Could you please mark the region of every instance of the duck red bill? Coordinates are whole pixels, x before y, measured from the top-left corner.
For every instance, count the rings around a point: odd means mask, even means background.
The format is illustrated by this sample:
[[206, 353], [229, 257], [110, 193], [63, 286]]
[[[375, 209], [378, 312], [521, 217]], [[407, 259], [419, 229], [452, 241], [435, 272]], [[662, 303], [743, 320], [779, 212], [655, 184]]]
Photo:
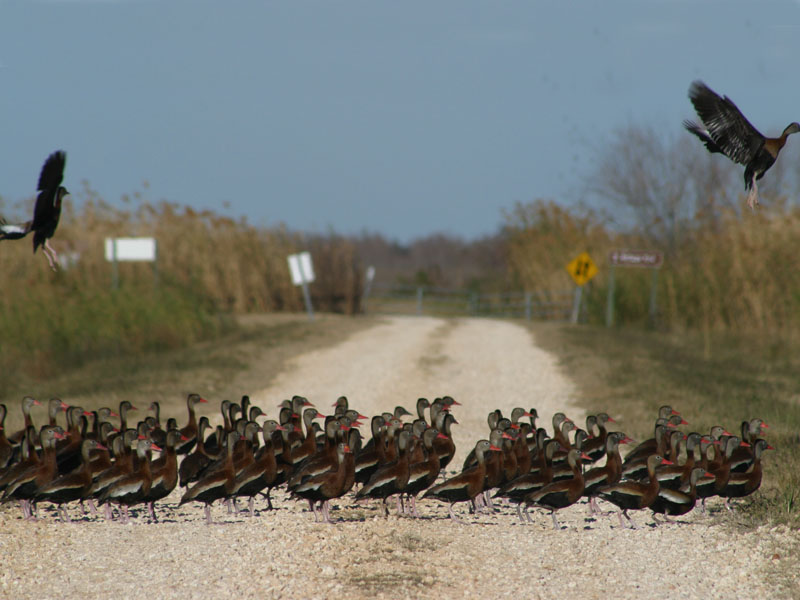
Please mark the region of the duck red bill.
[[502, 451], [501, 448], [498, 447], [493, 445], [490, 445], [489, 449], [492, 451], [496, 451], [500, 452]]

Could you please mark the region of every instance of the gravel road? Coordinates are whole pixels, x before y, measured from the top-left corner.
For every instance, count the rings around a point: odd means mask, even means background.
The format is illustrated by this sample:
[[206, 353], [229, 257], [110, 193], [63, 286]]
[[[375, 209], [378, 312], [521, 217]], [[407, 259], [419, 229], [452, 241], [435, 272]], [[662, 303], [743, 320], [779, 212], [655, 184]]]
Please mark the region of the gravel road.
[[[464, 505], [455, 508], [468, 524], [450, 522], [445, 505], [430, 499], [417, 503], [423, 518], [383, 518], [376, 503], [354, 503], [351, 496], [334, 503], [335, 525], [315, 524], [306, 504], [276, 495], [276, 510], [268, 513], [259, 502], [256, 518], [228, 515], [222, 506], [213, 506], [213, 517], [223, 525], [206, 526], [201, 505], [178, 507], [179, 490], [158, 506], [162, 522], [151, 525], [144, 511], [135, 511], [132, 525], [122, 525], [88, 517], [63, 525], [45, 505], [45, 518], [33, 524], [21, 521], [17, 507], [0, 508], [0, 597], [5, 598], [256, 598], [328, 598], [345, 594], [351, 598], [443, 597], [482, 598], [685, 598], [800, 597], [800, 581], [780, 566], [798, 546], [796, 534], [766, 528], [743, 534], [713, 524], [713, 519], [693, 511], [677, 524], [654, 527], [647, 513], [632, 514], [642, 529], [622, 531], [614, 517], [589, 518], [583, 502], [559, 513], [562, 529], [554, 532], [548, 514], [534, 512], [534, 524], [520, 525], [513, 508], [503, 506], [493, 515], [469, 516]], [[368, 416], [400, 404], [413, 411], [416, 398], [449, 394], [463, 404], [453, 411], [459, 422], [453, 429], [458, 451], [451, 465], [459, 465], [477, 440], [487, 436], [486, 414], [497, 407], [507, 415], [514, 406], [535, 407], [549, 430], [552, 413], [562, 411], [578, 422], [585, 418], [575, 390], [552, 356], [539, 349], [528, 330], [508, 321], [393, 317], [334, 346], [293, 358], [281, 374], [261, 390], [241, 390], [273, 417], [281, 400], [296, 393], [307, 397], [325, 412], [338, 395], [347, 395], [352, 406]], [[216, 419], [219, 397], [204, 414]]]

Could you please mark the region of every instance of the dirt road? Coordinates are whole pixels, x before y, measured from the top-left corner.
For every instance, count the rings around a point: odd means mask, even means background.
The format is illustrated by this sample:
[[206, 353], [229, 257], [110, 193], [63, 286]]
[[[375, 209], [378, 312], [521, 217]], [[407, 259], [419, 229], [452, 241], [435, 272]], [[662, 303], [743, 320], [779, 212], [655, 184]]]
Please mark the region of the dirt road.
[[[213, 508], [214, 517], [225, 525], [205, 526], [201, 505], [176, 506], [181, 493], [176, 491], [158, 508], [163, 522], [151, 525], [142, 510], [129, 526], [87, 517], [78, 523], [61, 524], [50, 514], [38, 523], [21, 522], [16, 507], [0, 508], [0, 598], [154, 598], [226, 597], [257, 598], [401, 597], [526, 598], [628, 598], [791, 597], [798, 580], [774, 577], [794, 538], [782, 531], [761, 530], [743, 535], [710, 524], [711, 520], [693, 512], [678, 524], [653, 527], [648, 514], [634, 514], [641, 530], [621, 530], [613, 517], [589, 518], [582, 502], [561, 512], [562, 529], [554, 532], [548, 515], [536, 513], [534, 525], [521, 525], [511, 507], [503, 507], [494, 515], [469, 516], [464, 507], [457, 509], [470, 524], [462, 525], [449, 521], [445, 504], [427, 500], [419, 503], [422, 518], [382, 517], [377, 505], [355, 504], [350, 496], [335, 504], [336, 525], [315, 524], [305, 504], [278, 495], [275, 511], [258, 510], [255, 518], [227, 515], [220, 505]], [[460, 425], [453, 427], [458, 452], [451, 466], [457, 467], [477, 440], [487, 436], [486, 414], [497, 407], [507, 415], [514, 406], [536, 407], [548, 430], [553, 412], [564, 411], [577, 422], [585, 419], [572, 386], [552, 356], [538, 349], [528, 330], [507, 321], [390, 318], [329, 348], [309, 352], [292, 359], [281, 374], [261, 390], [243, 390], [273, 418], [279, 401], [296, 393], [306, 396], [324, 412], [339, 394], [348, 396], [352, 406], [369, 415], [401, 405], [413, 411], [416, 398], [449, 394], [463, 404], [454, 411]], [[215, 398], [206, 415], [218, 415]]]

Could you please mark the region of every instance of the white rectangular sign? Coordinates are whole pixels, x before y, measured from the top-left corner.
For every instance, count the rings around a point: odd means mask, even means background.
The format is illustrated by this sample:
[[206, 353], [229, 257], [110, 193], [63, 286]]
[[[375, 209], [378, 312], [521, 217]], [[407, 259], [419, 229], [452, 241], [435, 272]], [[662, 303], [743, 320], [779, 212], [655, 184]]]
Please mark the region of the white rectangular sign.
[[289, 255], [288, 260], [289, 267], [293, 285], [300, 285], [304, 283], [309, 283], [313, 282], [315, 278], [310, 253], [306, 251], [298, 254]]
[[155, 238], [143, 237], [137, 238], [105, 238], [105, 257], [107, 261], [137, 261], [152, 262], [156, 260], [157, 250], [157, 246]]

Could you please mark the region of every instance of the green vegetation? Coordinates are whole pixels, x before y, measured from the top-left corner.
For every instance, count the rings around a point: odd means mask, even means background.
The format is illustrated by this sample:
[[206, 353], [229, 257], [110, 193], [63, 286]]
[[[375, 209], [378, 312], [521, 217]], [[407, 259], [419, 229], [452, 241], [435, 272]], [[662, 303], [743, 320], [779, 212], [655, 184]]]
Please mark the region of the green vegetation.
[[800, 348], [787, 342], [741, 335], [715, 336], [709, 339], [697, 334], [674, 336], [628, 328], [611, 330], [592, 326], [571, 327], [564, 325], [536, 324], [531, 327], [537, 342], [558, 355], [569, 376], [579, 385], [584, 404], [589, 411], [606, 411], [619, 420], [618, 428], [639, 440], [651, 437], [654, 418], [660, 404], [671, 404], [689, 423], [689, 429], [704, 433], [718, 423], [737, 435], [743, 420], [760, 416], [770, 425], [764, 435], [777, 450], [765, 454], [764, 479], [760, 491], [737, 503], [737, 510], [730, 514], [719, 513], [723, 521], [742, 527], [758, 526], [764, 523], [800, 525], [800, 405], [797, 391], [800, 387]]

